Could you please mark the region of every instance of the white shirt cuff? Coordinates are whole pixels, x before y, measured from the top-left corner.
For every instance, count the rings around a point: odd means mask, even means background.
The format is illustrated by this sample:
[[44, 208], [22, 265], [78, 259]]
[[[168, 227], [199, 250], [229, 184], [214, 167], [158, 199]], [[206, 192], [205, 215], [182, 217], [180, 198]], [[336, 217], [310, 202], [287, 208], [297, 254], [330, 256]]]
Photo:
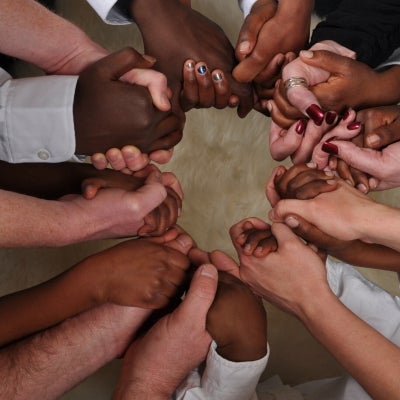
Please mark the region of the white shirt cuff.
[[0, 159], [12, 163], [35, 162], [44, 162], [55, 163], [69, 160], [75, 154], [75, 135], [73, 115], [73, 105], [76, 85], [78, 76], [47, 76], [18, 79], [5, 79], [4, 71], [0, 70], [1, 77], [0, 82]]
[[86, 0], [104, 22], [111, 25], [124, 25], [129, 24], [133, 22], [129, 15], [127, 15], [123, 12], [117, 7], [118, 0]]
[[250, 12], [252, 7], [257, 0], [238, 0], [239, 4], [239, 6], [243, 12], [245, 19], [247, 16]]

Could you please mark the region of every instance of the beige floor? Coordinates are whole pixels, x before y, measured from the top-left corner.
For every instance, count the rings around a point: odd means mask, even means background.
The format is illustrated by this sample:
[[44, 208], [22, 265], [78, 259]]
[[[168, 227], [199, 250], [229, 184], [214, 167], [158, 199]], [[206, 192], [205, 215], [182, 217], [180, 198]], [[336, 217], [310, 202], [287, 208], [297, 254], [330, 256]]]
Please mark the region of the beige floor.
[[[264, 196], [264, 186], [270, 171], [276, 164], [271, 158], [268, 151], [268, 132], [269, 120], [254, 111], [245, 120], [240, 120], [233, 110], [211, 110], [194, 110], [189, 113], [183, 141], [177, 146], [173, 160], [164, 169], [174, 171], [181, 181], [185, 192], [185, 202], [180, 224], [194, 236], [200, 246], [209, 250], [219, 247], [233, 255], [233, 249], [227, 234], [231, 225], [242, 218], [249, 216], [266, 217], [269, 205]], [[341, 370], [333, 359], [315, 342], [297, 320], [266, 304], [269, 317], [269, 340], [272, 348], [271, 359], [264, 376], [279, 374], [286, 383], [298, 383], [306, 380], [335, 375]], [[110, 245], [112, 240], [79, 245], [58, 249], [0, 250], [2, 261], [0, 287], [1, 294], [37, 283], [61, 271], [88, 254]], [[80, 26], [99, 42], [111, 50], [115, 50], [126, 45], [141, 48], [140, 36], [134, 26], [114, 27], [104, 25], [83, 0], [58, 0], [58, 9], [60, 13]], [[193, 6], [220, 24], [234, 44], [241, 21], [241, 13], [232, 0], [193, 0]], [[101, 370], [62, 399], [110, 399], [119, 368], [119, 362], [115, 361]], [[396, 278], [393, 273], [370, 271], [362, 271], [371, 278], [393, 292], [399, 292]], [[394, 205], [398, 204], [399, 191], [392, 191], [374, 196], [379, 200]]]

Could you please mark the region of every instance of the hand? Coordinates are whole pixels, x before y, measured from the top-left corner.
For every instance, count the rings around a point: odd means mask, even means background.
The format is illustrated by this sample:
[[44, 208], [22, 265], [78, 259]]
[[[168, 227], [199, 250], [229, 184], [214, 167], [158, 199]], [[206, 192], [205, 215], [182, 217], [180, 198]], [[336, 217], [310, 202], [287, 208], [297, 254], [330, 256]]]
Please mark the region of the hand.
[[287, 170], [282, 166], [276, 167], [271, 175], [267, 184], [266, 193], [271, 205], [275, 206], [280, 199], [311, 199], [322, 193], [329, 192], [336, 189], [336, 182], [333, 177], [333, 173], [329, 171], [323, 171], [316, 169], [316, 166], [312, 164], [299, 164], [291, 167]]
[[[316, 51], [304, 51], [300, 53], [300, 60], [311, 68], [316, 68], [321, 69], [329, 73], [329, 78], [325, 81], [310, 87], [310, 89], [324, 109], [334, 110], [340, 113], [350, 107], [357, 109], [375, 106], [395, 104], [400, 100], [396, 88], [399, 82], [400, 70], [397, 66], [385, 71], [377, 71], [362, 62], [357, 61], [351, 57], [330, 51], [314, 49]], [[381, 89], [376, 90], [377, 86]]]
[[216, 269], [212, 265], [206, 264], [197, 269], [191, 282], [190, 288], [183, 301], [177, 309], [160, 320], [142, 338], [135, 340], [128, 350], [124, 358], [121, 375], [113, 399], [118, 400], [134, 398], [158, 400], [169, 398], [184, 378], [205, 359], [212, 339], [210, 335], [206, 330], [206, 316], [216, 293], [218, 277]]
[[228, 256], [221, 252], [212, 252], [212, 257], [217, 267], [230, 273], [234, 276], [238, 276], [251, 287], [253, 291], [264, 299], [279, 307], [300, 317], [302, 316], [302, 305], [312, 302], [315, 297], [317, 291], [330, 290], [326, 278], [326, 271], [320, 256], [310, 247], [303, 243], [301, 239], [292, 233], [288, 227], [282, 224], [276, 223], [271, 226], [272, 235], [277, 239], [278, 249], [261, 258], [243, 255], [239, 252], [240, 267]]
[[242, 257], [250, 256], [255, 257], [265, 257], [268, 253], [277, 249], [277, 244], [275, 239], [271, 233], [271, 228], [269, 224], [257, 218], [247, 218], [230, 227], [230, 235], [234, 246], [237, 252], [242, 255]]
[[175, 115], [170, 112], [162, 112], [155, 109], [150, 95], [147, 88], [123, 82], [119, 79], [135, 67], [150, 65], [136, 51], [130, 48], [126, 48], [103, 59], [87, 68], [80, 74], [75, 95], [74, 106], [74, 119], [76, 135], [76, 153], [90, 155], [97, 152], [104, 153], [109, 149], [114, 147], [121, 148], [126, 145], [133, 145], [139, 148], [142, 152], [150, 153], [156, 150], [171, 148], [181, 140], [183, 126], [182, 121]]
[[82, 182], [82, 188], [83, 196], [87, 199], [93, 199], [101, 189], [112, 188], [117, 188], [129, 191], [136, 190], [146, 184], [157, 183], [161, 183], [165, 188], [167, 192], [167, 196], [163, 202], [157, 207], [150, 211], [144, 218], [144, 224], [138, 229], [137, 234], [142, 236], [155, 235], [160, 235], [176, 223], [182, 207], [183, 192], [179, 182], [174, 174], [169, 172], [162, 173], [154, 166], [150, 166], [141, 172], [141, 178], [120, 173], [116, 173], [110, 174], [111, 170], [106, 174], [103, 172], [102, 176], [86, 179]]
[[[338, 239], [345, 240], [364, 239], [363, 229], [365, 224], [371, 225], [374, 218], [378, 218], [379, 213], [375, 214], [376, 203], [371, 199], [346, 183], [341, 180], [337, 180], [337, 189], [327, 193], [323, 193], [312, 199], [306, 200], [298, 200], [288, 199], [280, 200], [269, 213], [270, 220], [274, 222], [284, 222], [291, 227], [290, 215], [296, 214], [299, 215], [325, 233]], [[340, 205], [340, 213], [337, 206]]]
[[[274, 100], [281, 113], [290, 119], [298, 118], [298, 111], [312, 119], [318, 125], [322, 124], [324, 117], [324, 112], [318, 98], [314, 94], [309, 87], [328, 81], [331, 75], [329, 71], [315, 66], [311, 66], [305, 63], [303, 58], [299, 57], [284, 67], [282, 71], [282, 80], [274, 93]], [[310, 50], [325, 50], [348, 57], [354, 57], [354, 52], [332, 41], [324, 41], [315, 44]], [[300, 78], [305, 79], [304, 84], [299, 84], [288, 88], [284, 86], [289, 84], [291, 78]], [[328, 108], [338, 112], [336, 104], [334, 108]], [[275, 121], [283, 127], [283, 121]], [[300, 54], [310, 54], [309, 52]]]
[[225, 359], [236, 362], [242, 362], [258, 360], [265, 356], [267, 352], [267, 325], [266, 312], [259, 298], [254, 295], [248, 286], [238, 279], [227, 273], [220, 271], [219, 273], [218, 290], [217, 294], [207, 316], [207, 328], [217, 345], [216, 351]]
[[291, 2], [283, 0], [278, 3], [273, 0], [259, 0], [254, 3], [249, 14], [246, 18], [240, 31], [236, 47], [236, 57], [240, 62], [235, 68], [233, 72], [234, 77], [240, 82], [253, 82], [265, 85], [267, 81], [269, 87], [273, 83], [278, 71], [280, 72], [286, 53], [292, 52], [297, 54], [306, 44], [309, 36], [312, 7], [312, 1], [303, 1], [300, 8]]
[[253, 107], [253, 96], [251, 86], [246, 84], [240, 84], [232, 78], [231, 73], [236, 62], [233, 48], [221, 28], [201, 14], [176, 0], [166, 2], [162, 0], [136, 0], [132, 3], [131, 12], [142, 34], [146, 53], [157, 59], [156, 68], [167, 76], [168, 82], [173, 92], [173, 109], [175, 113], [179, 113], [179, 96], [181, 91], [182, 73], [182, 67], [187, 59], [204, 61], [211, 70], [219, 69], [223, 71], [230, 85], [233, 94], [239, 98], [238, 115], [243, 118]]
[[[344, 123], [333, 130], [330, 136], [336, 139], [330, 141], [328, 135], [324, 137], [321, 142], [315, 149], [313, 155], [313, 159], [320, 167], [324, 167], [328, 163], [330, 155], [338, 157], [351, 167], [355, 168], [369, 175], [368, 183], [363, 183], [373, 190], [382, 190], [392, 188], [399, 186], [400, 182], [398, 178], [398, 154], [400, 148], [398, 142], [398, 128], [400, 124], [398, 120], [399, 109], [396, 105], [389, 107], [382, 107], [363, 110], [358, 113], [356, 118], [360, 120], [359, 125], [351, 122], [346, 127], [345, 123], [351, 120], [351, 116], [345, 119]], [[362, 128], [361, 122], [364, 123], [364, 147], [360, 147], [360, 144], [342, 140], [358, 134]], [[382, 150], [372, 150], [369, 146], [378, 148], [383, 147]], [[348, 130], [348, 126], [357, 128], [352, 130]]]
[[276, 115], [277, 107], [274, 106], [274, 102], [270, 100], [270, 105], [272, 121], [271, 122], [269, 139], [271, 156], [278, 161], [284, 160], [286, 157], [290, 156], [294, 164], [302, 163], [310, 161], [314, 148], [321, 139], [322, 136], [334, 126], [338, 119], [338, 115], [332, 111], [325, 112], [323, 118], [317, 125], [314, 121], [302, 118], [294, 123], [287, 129], [284, 128], [274, 122]]

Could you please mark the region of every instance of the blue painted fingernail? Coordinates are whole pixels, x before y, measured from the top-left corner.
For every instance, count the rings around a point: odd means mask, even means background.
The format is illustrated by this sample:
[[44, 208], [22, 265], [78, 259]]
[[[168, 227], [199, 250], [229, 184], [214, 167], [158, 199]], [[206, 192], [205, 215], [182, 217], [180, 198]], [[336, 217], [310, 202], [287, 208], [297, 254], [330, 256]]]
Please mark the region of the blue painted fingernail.
[[202, 66], [199, 66], [197, 70], [199, 74], [204, 75], [205, 75], [207, 71], [207, 67], [204, 65], [200, 65]]

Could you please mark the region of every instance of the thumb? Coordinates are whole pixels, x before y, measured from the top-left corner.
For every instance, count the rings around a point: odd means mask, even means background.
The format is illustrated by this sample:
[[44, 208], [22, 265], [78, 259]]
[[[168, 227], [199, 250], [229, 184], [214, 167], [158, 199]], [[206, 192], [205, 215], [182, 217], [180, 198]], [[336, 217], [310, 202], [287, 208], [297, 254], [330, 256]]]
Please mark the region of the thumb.
[[331, 73], [336, 73], [342, 70], [347, 64], [350, 60], [349, 57], [343, 56], [330, 51], [322, 50], [313, 50], [315, 51], [307, 50], [302, 50], [299, 55], [302, 61], [308, 65], [320, 68]]
[[211, 252], [210, 256], [211, 260], [218, 270], [226, 272], [230, 274], [239, 279], [240, 279], [240, 271], [239, 266], [235, 261], [235, 260], [225, 253], [219, 250], [215, 250]]
[[188, 318], [192, 318], [193, 314], [204, 316], [204, 324], [205, 324], [207, 312], [213, 303], [217, 288], [218, 282], [218, 273], [215, 267], [211, 264], [205, 264], [197, 268], [191, 281], [190, 287], [180, 307], [180, 313], [184, 313]]
[[117, 80], [122, 76], [129, 71], [134, 68], [151, 68], [154, 63], [150, 58], [146, 58], [134, 49], [135, 48], [127, 47], [119, 51], [115, 52], [100, 60], [96, 63], [104, 72], [107, 77], [111, 77], [112, 79]]
[[131, 194], [135, 199], [135, 206], [137, 213], [144, 217], [156, 208], [165, 200], [167, 196], [167, 192], [165, 188], [162, 184], [155, 182], [151, 183], [147, 183], [136, 191]]
[[[325, 151], [330, 151], [332, 154], [346, 162], [350, 166], [368, 174], [372, 176], [376, 176], [378, 171], [379, 171], [383, 168], [382, 152], [366, 148], [360, 148], [353, 143], [348, 141], [329, 141], [329, 147]], [[321, 150], [321, 158], [324, 151]], [[315, 157], [319, 157], [317, 153]], [[324, 148], [323, 144], [321, 148]], [[314, 155], [313, 156], [314, 161]]]

